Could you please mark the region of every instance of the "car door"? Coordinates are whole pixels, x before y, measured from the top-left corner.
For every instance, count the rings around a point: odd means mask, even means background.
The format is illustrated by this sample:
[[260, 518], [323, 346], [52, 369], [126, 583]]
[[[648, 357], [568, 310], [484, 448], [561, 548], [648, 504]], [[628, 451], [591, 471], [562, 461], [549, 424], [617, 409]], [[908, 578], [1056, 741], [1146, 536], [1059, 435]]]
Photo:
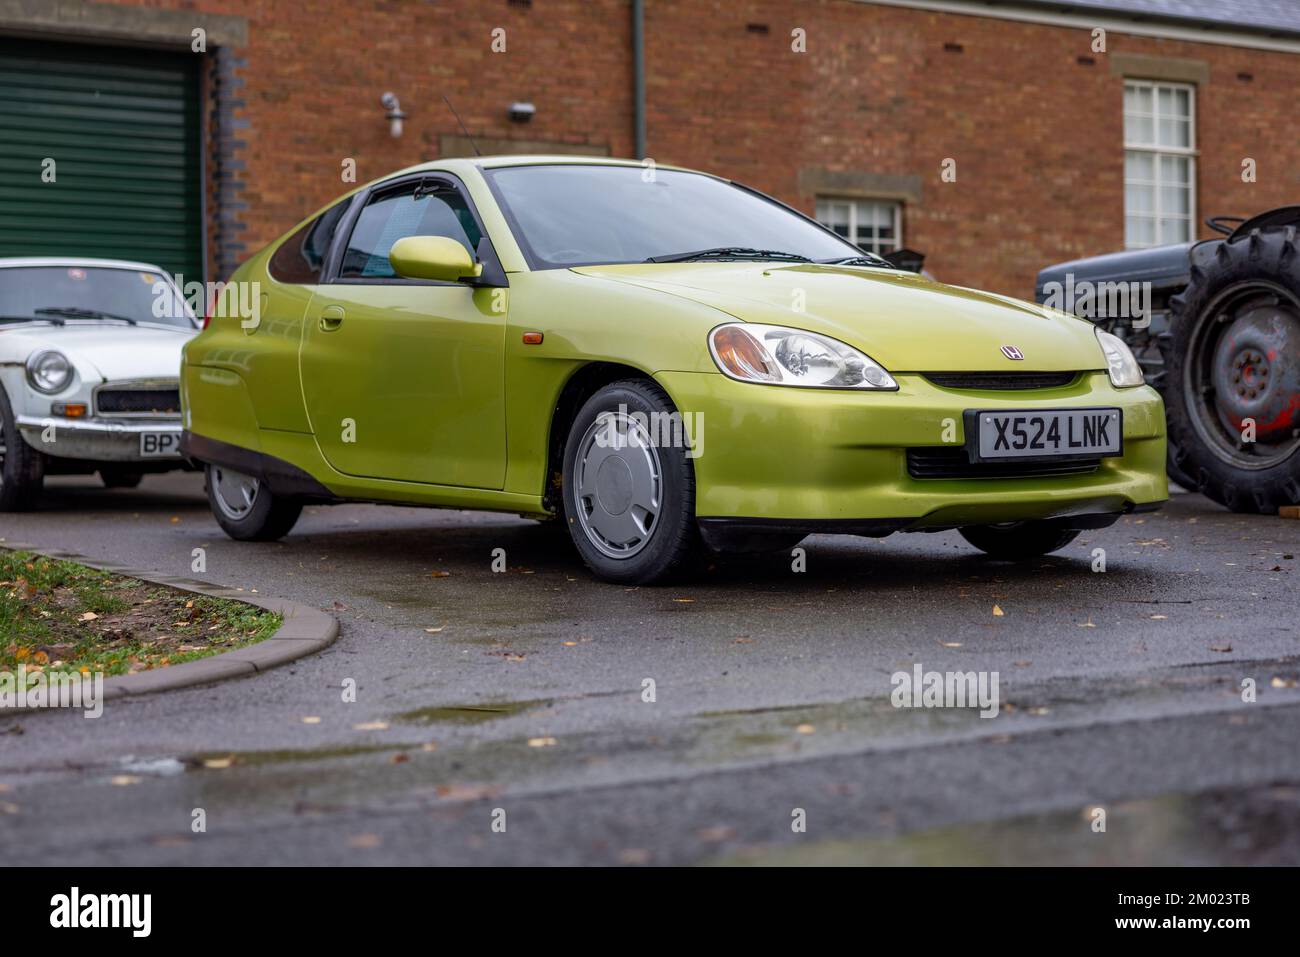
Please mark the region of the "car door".
[[304, 402], [321, 452], [338, 471], [358, 476], [473, 488], [502, 489], [506, 464], [504, 385], [505, 298], [500, 289], [461, 283], [397, 278], [387, 257], [396, 240], [415, 235], [444, 235], [464, 244], [473, 257], [485, 241], [480, 220], [458, 182], [441, 174], [397, 180], [377, 187], [352, 212], [335, 247], [329, 275], [308, 306], [300, 357]]

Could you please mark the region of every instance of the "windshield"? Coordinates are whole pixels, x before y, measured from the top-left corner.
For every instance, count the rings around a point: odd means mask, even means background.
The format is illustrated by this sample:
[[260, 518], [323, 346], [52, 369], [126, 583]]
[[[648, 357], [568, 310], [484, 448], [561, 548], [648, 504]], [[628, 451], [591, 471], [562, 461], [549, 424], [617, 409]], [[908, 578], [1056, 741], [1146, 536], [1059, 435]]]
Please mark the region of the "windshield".
[[106, 323], [167, 325], [193, 329], [196, 324], [173, 283], [163, 273], [122, 268], [60, 265], [0, 268], [0, 323], [43, 321], [59, 324], [94, 322]]
[[863, 253], [821, 226], [753, 192], [703, 174], [638, 167], [579, 165], [499, 167], [483, 170], [534, 269], [610, 263], [636, 263], [658, 258], [683, 258], [686, 253], [707, 252], [709, 258], [777, 258], [779, 252], [815, 261], [863, 257]]

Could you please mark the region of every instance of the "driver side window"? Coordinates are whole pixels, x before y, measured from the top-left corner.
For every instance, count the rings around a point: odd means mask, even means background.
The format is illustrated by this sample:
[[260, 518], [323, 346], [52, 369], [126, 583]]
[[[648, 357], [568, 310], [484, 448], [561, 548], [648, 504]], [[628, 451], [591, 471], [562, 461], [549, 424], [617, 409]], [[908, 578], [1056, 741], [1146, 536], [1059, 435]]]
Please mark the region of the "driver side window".
[[392, 246], [400, 239], [412, 236], [440, 236], [450, 238], [464, 245], [471, 257], [475, 256], [481, 234], [473, 214], [459, 190], [444, 183], [410, 183], [392, 190], [378, 192], [369, 199], [357, 220], [344, 254], [339, 273], [340, 278], [366, 278], [387, 279], [396, 277], [388, 258]]

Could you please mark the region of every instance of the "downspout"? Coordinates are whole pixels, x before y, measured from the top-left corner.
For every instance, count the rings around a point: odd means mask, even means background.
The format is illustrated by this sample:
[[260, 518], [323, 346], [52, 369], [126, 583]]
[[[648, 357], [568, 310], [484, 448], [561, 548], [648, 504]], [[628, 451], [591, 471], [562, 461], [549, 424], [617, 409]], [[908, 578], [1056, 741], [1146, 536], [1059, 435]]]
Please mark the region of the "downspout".
[[647, 151], [646, 134], [645, 40], [644, 33], [644, 0], [632, 0], [632, 40], [634, 64], [634, 120], [635, 158], [644, 160]]

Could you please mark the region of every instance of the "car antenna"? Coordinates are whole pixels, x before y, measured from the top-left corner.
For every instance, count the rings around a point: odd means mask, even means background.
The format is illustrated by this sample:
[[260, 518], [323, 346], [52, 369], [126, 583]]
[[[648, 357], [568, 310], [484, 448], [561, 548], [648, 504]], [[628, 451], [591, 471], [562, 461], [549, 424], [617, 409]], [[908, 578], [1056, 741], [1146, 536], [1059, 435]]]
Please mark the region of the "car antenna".
[[473, 148], [477, 156], [483, 156], [463, 122], [445, 94], [444, 94], [442, 97], [457, 120], [458, 124]]

